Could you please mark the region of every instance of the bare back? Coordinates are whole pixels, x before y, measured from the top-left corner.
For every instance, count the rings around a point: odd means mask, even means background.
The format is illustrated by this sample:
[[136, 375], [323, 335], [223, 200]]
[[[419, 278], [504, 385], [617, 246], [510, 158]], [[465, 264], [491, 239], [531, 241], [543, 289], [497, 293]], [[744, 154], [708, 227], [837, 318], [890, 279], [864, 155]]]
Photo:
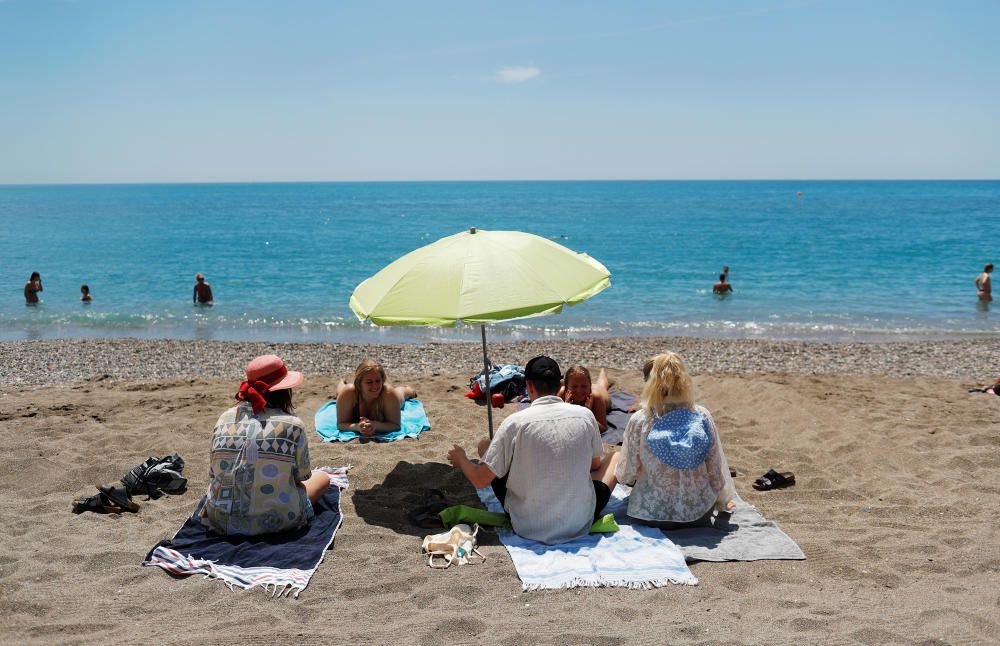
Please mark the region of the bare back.
[[975, 282], [978, 292], [979, 299], [983, 301], [992, 301], [991, 290], [991, 280], [990, 273], [985, 271], [977, 277]]
[[199, 282], [194, 285], [194, 299], [200, 304], [207, 304], [213, 301], [212, 291], [210, 285], [206, 282]]
[[32, 281], [30, 280], [24, 284], [24, 295], [26, 303], [34, 304], [40, 302], [37, 294], [41, 289], [40, 281]]

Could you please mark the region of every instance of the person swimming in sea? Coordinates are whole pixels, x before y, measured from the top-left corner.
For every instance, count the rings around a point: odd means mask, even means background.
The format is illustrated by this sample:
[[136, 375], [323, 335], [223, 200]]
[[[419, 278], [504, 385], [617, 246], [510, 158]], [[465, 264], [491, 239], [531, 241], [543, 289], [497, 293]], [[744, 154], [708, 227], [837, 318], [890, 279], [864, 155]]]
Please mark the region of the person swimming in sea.
[[193, 303], [201, 305], [211, 305], [213, 302], [213, 296], [211, 287], [205, 280], [204, 274], [198, 273], [195, 276], [196, 282], [193, 289]]
[[39, 300], [38, 293], [44, 290], [39, 272], [32, 272], [29, 279], [24, 286], [24, 297], [27, 305], [39, 304]]
[[727, 280], [727, 273], [724, 272], [719, 274], [719, 281], [713, 287], [713, 293], [719, 295], [726, 295], [732, 293], [733, 289], [731, 284]]
[[93, 300], [91, 295], [89, 286], [87, 284], [83, 284], [80, 288], [81, 294], [80, 301], [84, 303], [89, 303]]
[[991, 263], [985, 265], [982, 273], [976, 278], [975, 283], [978, 293], [978, 299], [982, 302], [988, 302], [992, 301], [991, 288], [991, 275], [994, 265]]

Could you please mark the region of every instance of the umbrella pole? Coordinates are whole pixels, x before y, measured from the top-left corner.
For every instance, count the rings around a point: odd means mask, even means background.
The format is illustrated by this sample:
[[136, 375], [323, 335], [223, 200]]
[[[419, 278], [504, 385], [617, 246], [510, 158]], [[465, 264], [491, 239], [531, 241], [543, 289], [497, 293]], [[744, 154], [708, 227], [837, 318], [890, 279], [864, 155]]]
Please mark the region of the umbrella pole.
[[493, 437], [492, 394], [490, 390], [490, 365], [487, 357], [486, 334], [485, 324], [482, 324], [481, 327], [483, 350], [485, 387], [486, 403], [488, 418], [488, 428], [490, 441]]

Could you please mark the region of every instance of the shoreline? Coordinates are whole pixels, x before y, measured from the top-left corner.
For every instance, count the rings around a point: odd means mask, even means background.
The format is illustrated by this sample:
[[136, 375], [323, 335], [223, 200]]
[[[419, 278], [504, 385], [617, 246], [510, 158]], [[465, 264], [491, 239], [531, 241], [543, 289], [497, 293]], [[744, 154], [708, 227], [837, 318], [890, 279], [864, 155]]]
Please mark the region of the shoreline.
[[[248, 360], [259, 354], [278, 353], [293, 368], [312, 375], [350, 375], [361, 359], [371, 356], [381, 360], [390, 374], [411, 378], [432, 376], [443, 372], [477, 374], [482, 368], [481, 343], [465, 341], [436, 342], [421, 344], [281, 343], [218, 341], [155, 340], [116, 338], [25, 341], [0, 341], [0, 388], [69, 384], [90, 380], [151, 381], [182, 378], [238, 378]], [[956, 379], [978, 384], [996, 378], [995, 356], [1000, 355], [1000, 338], [929, 341], [801, 341], [683, 337], [621, 337], [596, 339], [509, 341], [487, 342], [492, 362], [523, 364], [534, 355], [549, 354], [565, 367], [578, 362], [590, 367], [637, 371], [645, 359], [668, 348], [681, 354], [693, 374], [732, 373], [760, 374], [764, 373], [882, 375], [896, 378], [920, 376]]]

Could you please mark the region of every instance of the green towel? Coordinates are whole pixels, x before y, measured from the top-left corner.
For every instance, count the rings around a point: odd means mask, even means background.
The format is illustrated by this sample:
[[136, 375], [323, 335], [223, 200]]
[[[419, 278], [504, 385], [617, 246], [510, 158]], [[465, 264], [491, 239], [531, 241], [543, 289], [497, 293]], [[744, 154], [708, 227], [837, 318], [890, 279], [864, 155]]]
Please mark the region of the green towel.
[[[471, 507], [463, 505], [456, 505], [443, 510], [438, 514], [445, 527], [449, 528], [461, 523], [476, 523], [481, 526], [511, 528], [509, 518], [504, 514]], [[612, 514], [606, 514], [591, 526], [589, 533], [611, 533], [619, 531], [619, 527]]]
[[460, 523], [477, 523], [481, 526], [511, 528], [509, 520], [505, 514], [488, 511], [463, 505], [456, 505], [443, 510], [438, 514], [446, 528], [450, 528]]

